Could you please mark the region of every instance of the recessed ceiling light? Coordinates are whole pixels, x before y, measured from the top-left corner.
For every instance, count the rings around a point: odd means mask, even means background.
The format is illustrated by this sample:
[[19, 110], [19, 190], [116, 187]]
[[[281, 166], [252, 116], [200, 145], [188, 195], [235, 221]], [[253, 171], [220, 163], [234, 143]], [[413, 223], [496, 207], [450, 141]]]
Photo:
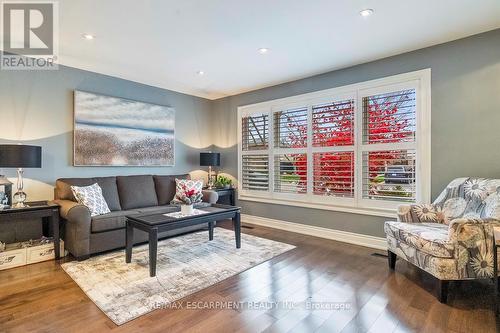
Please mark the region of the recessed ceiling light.
[[360, 15], [363, 17], [367, 17], [373, 14], [375, 10], [367, 8], [369, 9], [365, 9], [360, 11]]
[[86, 40], [91, 40], [95, 39], [95, 36], [91, 34], [85, 33], [83, 35], [82, 33], [82, 38]]
[[204, 71], [200, 70], [196, 72], [198, 73], [197, 74], [200, 76], [204, 75], [206, 73]]
[[258, 51], [260, 54], [267, 54], [269, 51], [269, 49], [267, 48], [259, 48]]

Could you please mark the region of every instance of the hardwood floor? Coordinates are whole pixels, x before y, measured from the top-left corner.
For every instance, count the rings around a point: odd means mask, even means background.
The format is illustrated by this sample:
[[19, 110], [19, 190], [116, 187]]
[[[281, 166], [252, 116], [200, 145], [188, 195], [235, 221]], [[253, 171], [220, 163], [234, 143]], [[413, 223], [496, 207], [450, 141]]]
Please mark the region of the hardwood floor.
[[[448, 306], [440, 304], [435, 297], [436, 280], [401, 260], [397, 260], [395, 273], [388, 269], [387, 258], [372, 255], [376, 250], [262, 227], [253, 229], [243, 228], [243, 232], [296, 245], [295, 249], [188, 297], [182, 300], [183, 309], [160, 309], [120, 326], [113, 324], [94, 304], [60, 267], [58, 262], [46, 262], [0, 272], [0, 332], [205, 332], [439, 332], [495, 332], [499, 326], [493, 312], [493, 284], [474, 281], [450, 283]], [[326, 306], [347, 305], [349, 309], [328, 310], [308, 309], [304, 306], [293, 309], [286, 307], [267, 309], [262, 307], [253, 309], [186, 309], [193, 302], [264, 302], [267, 301], [298, 302]]]

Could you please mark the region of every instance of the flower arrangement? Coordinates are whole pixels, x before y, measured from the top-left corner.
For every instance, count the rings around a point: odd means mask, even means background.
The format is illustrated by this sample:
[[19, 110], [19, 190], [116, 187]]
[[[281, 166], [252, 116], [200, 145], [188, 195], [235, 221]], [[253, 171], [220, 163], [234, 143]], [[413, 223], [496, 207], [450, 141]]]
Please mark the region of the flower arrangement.
[[177, 198], [182, 202], [182, 204], [188, 205], [192, 205], [196, 203], [198, 203], [202, 201], [202, 193], [198, 191], [195, 190], [197, 189], [188, 189], [186, 185], [184, 184], [183, 183], [182, 188], [183, 191], [180, 197]]

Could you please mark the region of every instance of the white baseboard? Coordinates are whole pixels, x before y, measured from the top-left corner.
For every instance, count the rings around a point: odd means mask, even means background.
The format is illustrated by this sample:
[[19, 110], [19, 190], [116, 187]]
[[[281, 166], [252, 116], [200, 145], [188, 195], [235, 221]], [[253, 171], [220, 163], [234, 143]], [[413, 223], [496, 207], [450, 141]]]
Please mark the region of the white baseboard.
[[381, 250], [387, 250], [387, 244], [385, 238], [366, 235], [343, 231], [308, 225], [273, 219], [250, 215], [246, 214], [242, 214], [241, 217], [242, 222], [257, 225], [308, 235], [343, 242]]

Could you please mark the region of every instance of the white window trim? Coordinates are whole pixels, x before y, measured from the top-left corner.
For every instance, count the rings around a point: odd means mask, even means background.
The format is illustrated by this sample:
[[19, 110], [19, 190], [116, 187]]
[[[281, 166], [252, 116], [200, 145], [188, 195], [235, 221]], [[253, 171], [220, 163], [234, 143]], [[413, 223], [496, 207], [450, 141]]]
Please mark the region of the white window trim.
[[[417, 91], [417, 142], [407, 144], [408, 148], [416, 150], [417, 158], [416, 176], [417, 180], [416, 202], [423, 203], [429, 203], [431, 199], [431, 68], [363, 82], [315, 92], [248, 105], [238, 107], [237, 127], [238, 149], [238, 179], [241, 180], [242, 135], [241, 118], [247, 115], [258, 113], [268, 113], [270, 117], [269, 140], [268, 149], [256, 151], [245, 151], [244, 154], [265, 154], [285, 152], [289, 149], [280, 149], [274, 148], [274, 136], [272, 122], [272, 113], [287, 108], [309, 106], [308, 114], [312, 112], [310, 105], [335, 100], [354, 98], [356, 111], [354, 128], [355, 134], [355, 190], [356, 194], [354, 198], [324, 197], [312, 194], [312, 181], [308, 181], [308, 194], [274, 193], [274, 156], [269, 157], [269, 191], [249, 191], [241, 189], [241, 182], [238, 181], [238, 200], [269, 203], [361, 214], [389, 217], [395, 216], [397, 206], [404, 203], [391, 201], [362, 199], [360, 177], [362, 163], [359, 163], [362, 151], [384, 149], [384, 144], [370, 145], [362, 145], [361, 138], [361, 100], [364, 95], [374, 93], [387, 86], [401, 85], [401, 87], [414, 87]], [[316, 148], [311, 146], [312, 134], [311, 117], [308, 117], [308, 147], [303, 149], [293, 149], [297, 152], [306, 152], [308, 157], [308, 180], [312, 179], [311, 161], [313, 152], [329, 150], [334, 151], [353, 150], [352, 146], [342, 147], [328, 147]]]

